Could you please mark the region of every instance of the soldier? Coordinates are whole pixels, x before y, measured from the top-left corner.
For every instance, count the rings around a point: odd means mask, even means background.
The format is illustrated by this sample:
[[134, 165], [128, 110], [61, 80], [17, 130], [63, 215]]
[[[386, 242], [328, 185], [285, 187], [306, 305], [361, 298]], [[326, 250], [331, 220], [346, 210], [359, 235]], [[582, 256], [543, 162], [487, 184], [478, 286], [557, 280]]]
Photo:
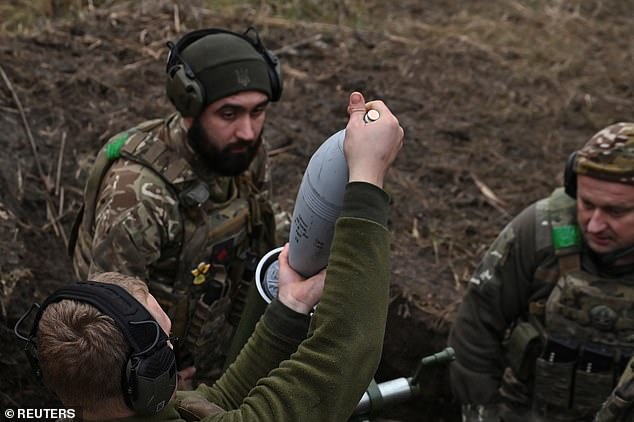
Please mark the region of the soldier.
[[550, 196], [531, 205], [509, 223], [494, 242], [475, 271], [450, 333], [449, 342], [455, 349], [457, 359], [450, 368], [452, 390], [462, 404], [464, 421], [556, 421], [560, 420], [581, 421], [591, 420], [601, 404], [609, 395], [631, 356], [634, 342], [634, 123], [619, 123], [607, 127], [597, 133], [579, 150], [571, 155], [566, 163], [563, 188], [556, 189]]
[[[144, 284], [121, 274], [103, 273], [96, 276], [97, 281], [114, 283], [77, 283], [53, 293], [38, 310], [28, 337], [18, 334], [26, 315], [16, 324], [15, 331], [27, 344], [26, 350], [34, 367], [67, 407], [79, 407], [84, 420], [149, 421], [300, 421], [304, 422], [345, 421], [350, 417], [376, 371], [381, 355], [389, 297], [389, 233], [387, 229], [389, 198], [382, 188], [385, 175], [403, 144], [403, 130], [388, 108], [380, 101], [365, 103], [362, 95], [355, 92], [349, 97], [349, 119], [344, 146], [349, 173], [342, 209], [337, 221], [327, 270], [306, 280], [288, 265], [288, 246], [279, 254], [279, 296], [269, 305], [244, 349], [220, 379], [212, 386], [201, 384], [193, 391], [175, 393], [174, 354], [170, 348], [170, 322]], [[380, 119], [367, 125], [362, 121], [366, 108], [380, 111]]]
[[[177, 354], [182, 382], [190, 382], [194, 371], [198, 380], [214, 381], [221, 373], [227, 351], [252, 283], [253, 271], [259, 257], [276, 246], [274, 217], [270, 203], [269, 176], [262, 134], [268, 103], [279, 99], [282, 91], [280, 67], [276, 57], [263, 46], [256, 31], [250, 28], [243, 34], [212, 28], [188, 32], [175, 44], [171, 43], [166, 70], [166, 91], [177, 112], [166, 118], [148, 121], [112, 137], [99, 153], [87, 180], [83, 206], [76, 223], [70, 249], [78, 279], [86, 279], [99, 272], [114, 271], [138, 277], [148, 283], [150, 291], [167, 311], [174, 324], [174, 333], [183, 340]], [[255, 318], [247, 329], [250, 335]], [[257, 315], [265, 308], [263, 303]]]

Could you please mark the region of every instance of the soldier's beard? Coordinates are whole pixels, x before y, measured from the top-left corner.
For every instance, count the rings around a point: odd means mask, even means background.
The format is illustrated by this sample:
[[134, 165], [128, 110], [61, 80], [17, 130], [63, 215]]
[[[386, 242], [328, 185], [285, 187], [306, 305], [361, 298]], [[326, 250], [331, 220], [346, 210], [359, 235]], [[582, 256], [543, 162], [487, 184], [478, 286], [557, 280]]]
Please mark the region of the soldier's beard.
[[215, 139], [205, 131], [199, 118], [195, 118], [187, 133], [188, 140], [190, 145], [201, 157], [206, 165], [210, 170], [223, 176], [236, 176], [247, 170], [249, 166], [255, 157], [262, 142], [262, 134], [260, 133], [255, 142], [240, 140], [225, 147], [220, 150], [215, 144]]

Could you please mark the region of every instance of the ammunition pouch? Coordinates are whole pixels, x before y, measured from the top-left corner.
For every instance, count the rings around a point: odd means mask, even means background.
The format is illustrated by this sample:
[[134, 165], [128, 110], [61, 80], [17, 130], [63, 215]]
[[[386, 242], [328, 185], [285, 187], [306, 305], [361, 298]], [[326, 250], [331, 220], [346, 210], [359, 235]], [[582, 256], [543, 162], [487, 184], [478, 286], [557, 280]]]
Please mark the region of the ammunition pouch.
[[535, 369], [534, 403], [540, 414], [552, 420], [569, 420], [556, 418], [567, 417], [574, 421], [585, 420], [591, 420], [606, 398], [610, 396], [615, 383], [615, 362], [616, 350], [601, 344], [590, 342], [582, 345], [569, 338], [558, 338], [553, 336], [548, 338], [543, 357], [537, 359]]
[[571, 394], [575, 371], [575, 362], [552, 362], [543, 358], [538, 358], [535, 367], [535, 401], [539, 407], [570, 408], [571, 398]]
[[573, 396], [573, 402], [575, 409], [579, 411], [581, 415], [590, 416], [594, 414], [606, 398], [610, 395], [615, 383], [614, 364], [615, 360], [615, 356], [614, 352], [599, 344], [593, 343], [587, 343], [584, 347], [580, 355], [577, 367]]
[[588, 416], [594, 414], [611, 392], [613, 387], [613, 376], [612, 372], [596, 373], [577, 370], [575, 376], [573, 398], [573, 403], [576, 410], [583, 415]]
[[532, 374], [535, 360], [542, 353], [542, 343], [540, 333], [531, 322], [522, 322], [517, 324], [506, 341], [505, 344], [507, 361], [515, 376], [520, 381], [527, 382]]
[[573, 338], [561, 336], [551, 335], [546, 338], [543, 355], [536, 360], [535, 367], [534, 390], [534, 402], [539, 414], [551, 419], [556, 415], [567, 416], [571, 407], [575, 372], [579, 351], [579, 343]]

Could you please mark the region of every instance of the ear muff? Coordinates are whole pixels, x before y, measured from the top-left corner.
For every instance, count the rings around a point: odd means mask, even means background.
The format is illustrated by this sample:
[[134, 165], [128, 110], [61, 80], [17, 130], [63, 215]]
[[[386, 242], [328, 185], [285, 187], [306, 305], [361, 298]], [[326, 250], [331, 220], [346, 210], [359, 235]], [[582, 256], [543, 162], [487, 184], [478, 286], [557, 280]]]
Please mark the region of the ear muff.
[[202, 111], [205, 100], [205, 92], [203, 86], [196, 78], [193, 72], [185, 62], [171, 67], [167, 73], [166, 91], [169, 99], [184, 117], [193, 117], [199, 115]]
[[265, 48], [261, 40], [257, 31], [254, 27], [249, 27], [242, 36], [244, 38], [248, 40], [260, 54], [264, 59], [267, 65], [271, 87], [271, 101], [274, 102], [278, 101], [281, 97], [283, 89], [283, 80], [281, 67], [281, 63], [275, 54], [270, 50]]
[[230, 34], [243, 39], [250, 43], [253, 47], [262, 57], [267, 65], [271, 92], [270, 101], [275, 102], [280, 99], [283, 88], [283, 82], [280, 61], [274, 53], [264, 47], [255, 28], [250, 27], [242, 34], [218, 28], [201, 29], [185, 34], [177, 43], [167, 42], [170, 49], [167, 61], [166, 70], [167, 77], [166, 84], [167, 96], [183, 117], [197, 117], [202, 111], [206, 103], [206, 95], [204, 86], [196, 77], [190, 66], [186, 63], [180, 54], [191, 44], [204, 36], [221, 33]]
[[169, 401], [176, 387], [176, 365], [174, 351], [168, 347], [162, 347], [149, 355], [132, 357], [126, 363], [124, 376], [122, 377], [124, 393], [127, 405], [139, 414], [152, 415], [161, 411]]
[[576, 198], [577, 188], [577, 178], [576, 173], [574, 169], [577, 152], [573, 152], [567, 159], [565, 164], [564, 175], [564, 189], [566, 194], [572, 198]]
[[[110, 316], [121, 331], [131, 351], [122, 369], [122, 391], [126, 404], [139, 415], [153, 415], [159, 412], [170, 400], [176, 388], [176, 362], [174, 352], [168, 345], [169, 338], [146, 308], [123, 288], [109, 283], [82, 282], [73, 284], [58, 290], [48, 297], [41, 307], [37, 305], [32, 306], [17, 322], [14, 329], [16, 335], [27, 343], [25, 350], [35, 373], [41, 373], [37, 356], [36, 339], [38, 326], [41, 316], [48, 305], [67, 299], [90, 304], [106, 315]], [[34, 309], [38, 310], [28, 337], [19, 334], [20, 325]]]

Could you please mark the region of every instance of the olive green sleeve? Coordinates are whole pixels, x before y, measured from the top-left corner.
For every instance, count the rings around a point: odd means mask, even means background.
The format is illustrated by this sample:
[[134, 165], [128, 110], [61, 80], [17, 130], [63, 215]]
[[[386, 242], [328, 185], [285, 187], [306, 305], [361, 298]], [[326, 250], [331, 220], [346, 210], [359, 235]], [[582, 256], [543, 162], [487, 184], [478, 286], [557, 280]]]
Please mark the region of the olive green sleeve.
[[[283, 361], [265, 377], [261, 378], [238, 407], [221, 415], [214, 416], [204, 419], [210, 421], [344, 421], [349, 418], [377, 369], [381, 354], [387, 313], [389, 277], [389, 234], [385, 226], [377, 222], [387, 220], [387, 196], [373, 185], [362, 183], [347, 185], [342, 216], [337, 221], [323, 295], [311, 322], [311, 334], [300, 345], [291, 359]], [[252, 360], [262, 360], [269, 351], [256, 347], [253, 336], [231, 370], [241, 374], [249, 368]], [[239, 391], [248, 388], [248, 381], [241, 386], [239, 376], [231, 382], [219, 387]], [[265, 319], [257, 326], [256, 335], [271, 329]], [[231, 396], [231, 391], [225, 391], [226, 396]], [[357, 209], [356, 215], [348, 211]]]
[[259, 379], [264, 377], [282, 361], [290, 358], [290, 355], [296, 351], [298, 346], [306, 336], [310, 320], [309, 316], [294, 311], [275, 299], [267, 308], [250, 339], [240, 352], [236, 360], [213, 386], [200, 385], [198, 389], [208, 400], [217, 404], [225, 410], [237, 409]]
[[461, 403], [487, 404], [497, 401], [497, 392], [505, 365], [502, 343], [506, 331], [514, 320], [527, 311], [532, 288], [531, 284], [538, 260], [535, 244], [535, 205], [526, 209], [504, 228], [476, 268], [451, 329], [448, 344], [455, 349], [456, 359], [450, 366], [450, 382], [454, 394]]
[[[202, 384], [195, 391], [178, 391], [176, 396], [158, 415], [146, 416], [136, 416], [125, 419], [119, 422], [174, 421], [184, 422], [175, 405], [185, 399], [195, 398], [206, 405], [205, 407], [216, 405], [225, 411], [237, 409], [259, 379], [264, 377], [273, 369], [279, 366], [280, 362], [287, 359], [296, 351], [299, 344], [306, 336], [310, 321], [310, 316], [295, 312], [275, 299], [267, 308], [248, 343], [242, 350], [236, 360], [212, 387]], [[201, 409], [204, 415], [205, 409]]]

